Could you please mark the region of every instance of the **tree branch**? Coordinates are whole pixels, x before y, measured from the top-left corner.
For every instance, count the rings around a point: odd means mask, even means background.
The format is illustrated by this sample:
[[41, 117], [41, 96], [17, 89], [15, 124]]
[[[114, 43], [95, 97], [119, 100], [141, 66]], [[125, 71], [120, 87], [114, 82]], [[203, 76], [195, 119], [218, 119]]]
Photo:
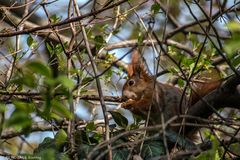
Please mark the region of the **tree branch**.
[[204, 97], [191, 107], [190, 107], [188, 112], [187, 115], [189, 115], [203, 118], [207, 118], [212, 114], [214, 113], [214, 109], [217, 110], [221, 108], [228, 107], [239, 109], [240, 109], [240, 95], [238, 91], [237, 92], [237, 87], [240, 83], [240, 78], [239, 80], [238, 76], [234, 75], [229, 79], [221, 87], [216, 89]]
[[[12, 103], [13, 100], [21, 100], [26, 101], [37, 100], [42, 101], [43, 99], [41, 95], [42, 95], [41, 93], [21, 92], [14, 92], [0, 91], [1, 99], [0, 97], [0, 102], [9, 103], [7, 104]], [[99, 101], [100, 100], [99, 96], [95, 95], [80, 95], [82, 96], [73, 95], [73, 97], [74, 99], [79, 98], [83, 100]], [[104, 100], [104, 101], [113, 102], [122, 102], [122, 101], [121, 97], [115, 96], [103, 96]], [[61, 99], [65, 99], [64, 94], [59, 93], [54, 95], [55, 96], [59, 96], [63, 98]]]
[[76, 22], [88, 17], [96, 15], [109, 9], [122, 4], [123, 3], [128, 1], [126, 0], [122, 0], [118, 2], [117, 2], [102, 9], [91, 12], [86, 14], [69, 19], [67, 19], [63, 21], [56, 23], [49, 24], [42, 26], [26, 29], [19, 31], [13, 31], [5, 33], [0, 33], [0, 37], [9, 37], [18, 35], [23, 34], [27, 34], [42, 30], [52, 28], [59, 26], [60, 26], [74, 22]]

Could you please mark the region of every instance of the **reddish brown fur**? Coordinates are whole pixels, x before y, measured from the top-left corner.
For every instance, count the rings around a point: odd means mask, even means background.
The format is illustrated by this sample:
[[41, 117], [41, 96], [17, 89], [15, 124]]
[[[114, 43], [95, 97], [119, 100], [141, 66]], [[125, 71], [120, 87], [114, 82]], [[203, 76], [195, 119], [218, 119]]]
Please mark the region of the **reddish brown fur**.
[[[166, 121], [173, 117], [186, 113], [187, 108], [185, 95], [182, 101], [181, 99], [182, 95], [182, 91], [178, 88], [170, 85], [157, 82], [153, 82], [156, 80], [151, 76], [147, 73], [142, 59], [137, 51], [134, 51], [131, 64], [129, 65], [128, 72], [129, 79], [124, 85], [122, 94], [124, 99], [127, 101], [122, 104], [122, 108], [128, 109], [134, 113], [141, 116], [143, 119], [147, 119], [148, 112], [151, 107], [151, 112], [149, 122], [150, 125], [161, 124], [161, 118], [160, 113], [162, 110], [164, 117], [165, 121]], [[208, 90], [203, 90], [204, 96], [209, 90], [213, 90], [217, 85], [212, 86], [212, 84]], [[200, 91], [196, 91], [201, 95], [202, 95]], [[173, 129], [176, 131], [179, 127]], [[174, 121], [177, 122], [183, 122], [181, 121]], [[186, 130], [185, 133], [189, 133]], [[193, 100], [196, 101], [196, 99]]]
[[[135, 51], [132, 56], [132, 62], [129, 66], [128, 74], [129, 78], [125, 84], [123, 88], [123, 98], [127, 100], [122, 106], [122, 107], [130, 110], [134, 113], [138, 115], [142, 116], [142, 118], [146, 120], [149, 109], [152, 104], [150, 120], [150, 124], [156, 124], [160, 123], [160, 112], [163, 111], [166, 121], [172, 117], [179, 114], [184, 113], [185, 99], [183, 101], [183, 109], [179, 109], [181, 98], [182, 93], [180, 89], [173, 86], [167, 84], [163, 84], [159, 82], [154, 83], [154, 78], [147, 73], [142, 60], [137, 51]], [[136, 83], [132, 86], [129, 86], [129, 81], [133, 81], [132, 80]]]
[[211, 69], [204, 71], [197, 77], [198, 81], [193, 82], [191, 86], [191, 87], [193, 91], [191, 95], [191, 102], [192, 106], [194, 104], [200, 99], [215, 89], [219, 87], [222, 83], [223, 82], [219, 73], [220, 72], [215, 69]]

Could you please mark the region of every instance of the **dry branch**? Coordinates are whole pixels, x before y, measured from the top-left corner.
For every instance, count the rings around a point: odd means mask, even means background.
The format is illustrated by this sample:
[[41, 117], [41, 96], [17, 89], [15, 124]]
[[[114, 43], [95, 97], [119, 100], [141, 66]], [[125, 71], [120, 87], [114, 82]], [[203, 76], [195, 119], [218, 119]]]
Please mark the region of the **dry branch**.
[[124, 0], [117, 2], [113, 4], [99, 10], [95, 11], [79, 16], [69, 19], [67, 19], [63, 21], [57, 23], [51, 24], [49, 24], [42, 26], [26, 29], [19, 31], [13, 31], [5, 33], [0, 33], [0, 37], [10, 37], [22, 34], [29, 34], [38, 31], [47, 29], [52, 28], [59, 26], [66, 25], [64, 24], [69, 24], [73, 22], [76, 22], [88, 17], [96, 15], [107, 10], [126, 2], [128, 0]]

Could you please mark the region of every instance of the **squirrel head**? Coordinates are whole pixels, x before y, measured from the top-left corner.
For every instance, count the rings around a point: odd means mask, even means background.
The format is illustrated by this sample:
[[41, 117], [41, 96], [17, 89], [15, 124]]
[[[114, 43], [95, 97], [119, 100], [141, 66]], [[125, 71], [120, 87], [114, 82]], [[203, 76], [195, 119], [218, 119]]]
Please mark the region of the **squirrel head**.
[[153, 83], [152, 78], [147, 72], [145, 68], [144, 61], [144, 60], [140, 55], [137, 49], [132, 53], [132, 57], [131, 64], [128, 65], [128, 70], [127, 68], [128, 75], [128, 79], [124, 85], [123, 88], [122, 92], [122, 96], [123, 100], [133, 99], [134, 100], [138, 100], [142, 98], [146, 93], [146, 91], [154, 89], [151, 87]]

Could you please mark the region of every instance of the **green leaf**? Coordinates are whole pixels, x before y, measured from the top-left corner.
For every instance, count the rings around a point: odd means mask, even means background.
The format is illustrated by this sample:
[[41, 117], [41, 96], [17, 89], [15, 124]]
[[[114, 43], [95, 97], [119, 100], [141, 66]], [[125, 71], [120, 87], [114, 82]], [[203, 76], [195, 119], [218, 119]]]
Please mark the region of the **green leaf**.
[[91, 122], [87, 123], [86, 129], [88, 133], [89, 132], [93, 131], [96, 127], [94, 123], [95, 122]]
[[17, 77], [11, 81], [12, 84], [16, 84], [20, 85], [20, 88], [23, 84], [24, 85], [30, 88], [35, 88], [37, 84], [36, 82], [36, 78], [33, 74], [27, 73], [23, 75], [17, 75]]
[[61, 103], [58, 101], [54, 99], [51, 101], [52, 109], [54, 109], [54, 111], [63, 116], [69, 119], [72, 119], [73, 117], [73, 116], [70, 112], [66, 107], [67, 106], [65, 106]]
[[55, 14], [50, 17], [50, 18], [52, 22], [52, 23], [56, 23], [60, 21], [61, 21], [62, 17], [63, 16], [58, 16]]
[[52, 46], [48, 43], [46, 43], [46, 47], [50, 54], [54, 53], [53, 52], [53, 50]]
[[129, 154], [129, 152], [127, 148], [120, 148], [122, 149], [113, 150], [113, 151], [112, 155], [113, 153], [112, 158], [114, 160], [126, 160], [126, 156], [127, 158]]
[[13, 103], [17, 110], [19, 110], [23, 111], [27, 113], [30, 113], [34, 111], [34, 107], [35, 107], [33, 103], [24, 102], [20, 101], [13, 101]]
[[96, 44], [96, 48], [99, 49], [106, 43], [103, 37], [104, 36], [98, 35], [94, 37], [94, 40]]
[[50, 78], [52, 76], [51, 71], [52, 70], [48, 69], [50, 68], [40, 62], [34, 61], [32, 62], [31, 62], [28, 64], [27, 65], [28, 68], [34, 72], [47, 77]]
[[185, 82], [183, 79], [179, 78], [178, 78], [177, 82], [179, 87], [183, 87]]
[[104, 74], [105, 76], [104, 80], [108, 83], [111, 82], [111, 78], [113, 74], [113, 70], [110, 69]]
[[[37, 41], [34, 40], [31, 35], [29, 37], [28, 35], [27, 41], [27, 45], [32, 49], [36, 48], [38, 44]], [[22, 56], [23, 56], [23, 55], [22, 54]], [[20, 57], [19, 56], [19, 58], [20, 58]]]
[[236, 56], [231, 59], [232, 63], [233, 66], [236, 67], [240, 64], [240, 55], [238, 53]]
[[238, 142], [232, 144], [231, 143], [230, 148], [232, 152], [237, 154], [238, 152], [239, 154], [240, 143]]
[[40, 159], [55, 160], [69, 160], [68, 156], [65, 153], [61, 152], [60, 153], [60, 148], [56, 145], [55, 141], [56, 140], [48, 137], [46, 137], [40, 145], [39, 143], [38, 149], [37, 147], [34, 151], [34, 157], [39, 157]]
[[95, 133], [93, 137], [93, 139], [97, 141], [99, 144], [100, 140], [102, 140], [103, 136], [102, 138], [102, 134], [98, 133]]
[[33, 75], [29, 74], [26, 74], [25, 76], [18, 80], [23, 82], [21, 83], [31, 88], [35, 88], [37, 85], [36, 81], [36, 77], [32, 74]]
[[30, 128], [32, 124], [32, 120], [28, 113], [27, 113], [23, 111], [17, 110], [15, 110], [11, 115], [9, 119], [7, 120], [6, 125], [8, 127], [13, 127], [17, 130], [25, 129]]
[[48, 137], [44, 138], [43, 142], [39, 144], [38, 149], [37, 147], [34, 151], [35, 154], [39, 153], [44, 150], [52, 148], [55, 149], [57, 149], [54, 139], [50, 138], [51, 137]]
[[225, 42], [224, 48], [229, 57], [229, 58], [233, 58], [231, 56], [236, 52], [240, 50], [240, 34], [239, 36], [240, 28], [240, 23], [236, 22], [232, 21], [234, 22], [230, 22], [227, 24], [227, 28], [228, 27], [231, 32], [232, 30], [232, 37]]
[[60, 76], [57, 78], [60, 83], [65, 87], [70, 90], [74, 88], [75, 85], [73, 81], [65, 76]]
[[160, 8], [160, 4], [158, 3], [154, 3], [151, 7], [151, 11], [155, 14], [157, 14], [159, 12]]
[[151, 159], [151, 158], [163, 155], [165, 155], [165, 148], [163, 142], [158, 140], [154, 140], [156, 141], [150, 141], [144, 142], [144, 145], [143, 145], [141, 157], [146, 160]]
[[211, 149], [201, 153], [201, 154], [196, 157], [191, 158], [194, 160], [203, 160], [207, 159], [212, 160], [219, 160], [221, 159], [219, 155], [218, 148], [219, 150], [219, 144], [218, 140], [214, 137], [215, 136], [209, 135], [211, 140], [213, 143], [212, 147]]
[[127, 118], [126, 118], [121, 114], [118, 112], [113, 111], [109, 111], [111, 114], [115, 122], [121, 127], [126, 128], [128, 126], [128, 122]]
[[30, 48], [31, 47], [34, 41], [31, 35], [29, 36], [28, 36], [27, 40], [27, 44]]
[[143, 42], [144, 38], [144, 34], [141, 32], [139, 32], [138, 37], [138, 44], [140, 47]]
[[45, 149], [38, 153], [37, 156], [40, 156], [40, 159], [44, 159], [47, 160], [45, 159], [50, 160], [56, 160], [56, 156], [54, 155], [56, 155], [56, 151], [55, 150], [50, 148], [51, 149]]
[[52, 112], [47, 114], [45, 111], [41, 116], [42, 117], [48, 119], [49, 119], [50, 116], [50, 119], [55, 121], [56, 122], [62, 122], [63, 118], [62, 115], [61, 115], [58, 113], [54, 113]]
[[230, 31], [240, 31], [240, 23], [235, 21], [231, 21], [233, 22], [229, 22], [227, 25], [227, 27], [228, 27]]
[[55, 142], [58, 148], [59, 147], [60, 147], [67, 142], [67, 136], [66, 132], [62, 129], [60, 129], [55, 136]]
[[238, 51], [240, 51], [240, 35], [236, 33], [233, 33], [233, 37], [231, 39], [227, 40], [224, 46], [224, 48], [229, 58], [233, 58], [231, 56]]
[[55, 53], [59, 55], [59, 54], [63, 52], [63, 47], [65, 47], [65, 46], [64, 44], [62, 48], [62, 45], [60, 43], [56, 45], [54, 49]]
[[105, 42], [104, 38], [100, 35], [96, 35], [98, 36], [95, 36], [94, 40], [99, 43], [101, 44]]
[[2, 113], [6, 111], [6, 105], [1, 103], [0, 104], [0, 113]]

